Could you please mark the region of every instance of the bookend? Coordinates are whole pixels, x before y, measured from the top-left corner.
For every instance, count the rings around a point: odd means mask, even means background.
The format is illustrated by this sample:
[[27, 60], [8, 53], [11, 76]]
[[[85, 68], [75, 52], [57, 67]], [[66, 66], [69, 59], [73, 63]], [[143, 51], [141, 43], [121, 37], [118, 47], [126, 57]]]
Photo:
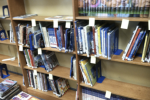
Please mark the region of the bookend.
[[117, 51], [113, 54], [116, 55], [120, 55], [121, 54], [123, 50], [119, 49], [117, 49]]
[[[9, 13], [8, 5], [6, 5], [2, 7], [3, 11], [3, 16], [10, 16]], [[5, 15], [5, 14], [4, 10], [7, 9], [8, 13], [8, 15]]]
[[2, 41], [8, 39], [6, 35], [6, 34], [5, 30], [1, 30], [0, 33], [0, 40]]
[[38, 66], [44, 68], [46, 70], [45, 66], [44, 65], [40, 65], [42, 66]]
[[[8, 70], [6, 64], [1, 64], [0, 67], [0, 75], [2, 79], [3, 77], [3, 79], [9, 76], [10, 76], [8, 72]], [[3, 70], [7, 71], [6, 72], [6, 76], [4, 73], [3, 75]]]
[[35, 50], [33, 42], [35, 40], [32, 40], [34, 36], [34, 34], [30, 34], [29, 36], [30, 46], [30, 50]]
[[[104, 81], [105, 77], [103, 76], [102, 75], [101, 65], [101, 61], [99, 61], [96, 65], [96, 75], [97, 81], [98, 83], [102, 83]], [[97, 74], [101, 73], [100, 74], [100, 75]]]
[[[51, 91], [52, 91], [48, 78], [46, 78], [47, 80], [47, 89]], [[47, 77], [49, 77], [48, 75]]]

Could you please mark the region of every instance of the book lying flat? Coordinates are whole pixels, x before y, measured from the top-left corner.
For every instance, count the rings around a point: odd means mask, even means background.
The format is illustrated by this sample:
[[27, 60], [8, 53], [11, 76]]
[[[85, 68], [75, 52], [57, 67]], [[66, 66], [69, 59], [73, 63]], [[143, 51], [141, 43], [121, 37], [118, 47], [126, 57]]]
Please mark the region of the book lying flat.
[[1, 16], [0, 14], [0, 19], [4, 19], [10, 17], [8, 16]]
[[13, 19], [22, 19], [30, 17], [37, 16], [37, 14], [25, 14], [27, 15], [22, 15], [13, 17]]
[[47, 20], [52, 20], [65, 21], [73, 21], [73, 16], [63, 15], [59, 15], [55, 16], [52, 16], [44, 19]]

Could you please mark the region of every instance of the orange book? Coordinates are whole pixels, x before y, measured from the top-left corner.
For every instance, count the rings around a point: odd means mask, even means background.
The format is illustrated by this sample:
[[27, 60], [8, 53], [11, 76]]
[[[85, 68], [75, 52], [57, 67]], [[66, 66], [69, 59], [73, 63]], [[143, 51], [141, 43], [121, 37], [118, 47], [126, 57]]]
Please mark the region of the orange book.
[[[128, 58], [132, 49], [137, 38], [140, 32], [141, 28], [140, 27], [137, 31], [135, 36], [133, 40], [127, 53], [126, 58], [127, 58]], [[125, 59], [125, 61], [126, 60], [128, 59]]]

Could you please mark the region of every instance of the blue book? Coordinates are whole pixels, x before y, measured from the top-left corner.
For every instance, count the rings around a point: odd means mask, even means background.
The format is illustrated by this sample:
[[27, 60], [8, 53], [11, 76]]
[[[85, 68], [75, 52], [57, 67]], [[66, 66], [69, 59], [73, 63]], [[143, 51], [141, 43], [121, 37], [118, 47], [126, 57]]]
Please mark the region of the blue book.
[[70, 43], [69, 48], [69, 52], [73, 52], [75, 50], [74, 43], [74, 29], [71, 29], [70, 36]]
[[79, 55], [79, 44], [78, 31], [78, 26], [77, 28], [78, 21], [75, 21], [75, 26], [76, 32], [76, 36], [77, 48], [77, 52]]
[[71, 30], [70, 29], [66, 29], [65, 38], [65, 52], [68, 52], [69, 51], [70, 41], [70, 36]]
[[51, 47], [56, 48], [57, 46], [56, 38], [55, 35], [54, 28], [48, 28], [48, 33], [50, 45]]
[[[138, 45], [136, 46], [134, 51], [130, 59], [133, 60], [132, 56], [133, 58], [136, 54], [140, 46], [140, 44], [141, 44], [143, 39], [144, 39], [146, 32], [147, 31], [143, 31], [143, 35], [141, 37], [138, 41], [140, 41], [136, 44]], [[141, 32], [138, 34], [141, 34], [142, 30]], [[133, 48], [135, 45], [134, 43], [134, 45]], [[132, 50], [131, 49], [131, 51], [132, 51]], [[129, 56], [130, 56], [130, 55], [129, 54]]]
[[57, 30], [57, 39], [60, 52], [62, 50], [62, 46], [61, 35], [60, 30]]
[[35, 43], [34, 47], [37, 48], [41, 47], [40, 44], [41, 46], [41, 41], [42, 33], [36, 33], [38, 34], [34, 34], [34, 45]]
[[84, 28], [81, 26], [79, 27], [78, 28], [78, 32], [79, 44], [79, 50], [80, 54], [83, 54], [83, 46], [82, 39], [82, 35], [81, 30]]
[[[88, 50], [89, 54], [91, 53], [91, 41], [88, 40], [91, 40], [91, 34], [93, 33], [89, 32], [87, 34], [87, 38], [88, 42], [87, 40], [88, 47], [86, 48], [90, 48]], [[88, 56], [89, 56], [89, 55], [88, 55]]]
[[91, 37], [90, 35], [91, 40], [90, 38], [91, 42], [90, 40], [91, 43], [90, 44], [91, 49], [90, 47], [90, 53], [93, 54], [94, 54], [94, 43], [93, 36], [93, 32], [90, 32]]
[[74, 54], [71, 58], [71, 62], [70, 73], [70, 77], [74, 76], [73, 75], [73, 59], [75, 59], [75, 55]]
[[30, 34], [29, 37], [29, 42], [30, 50], [34, 50], [35, 49], [34, 46], [34, 34]]

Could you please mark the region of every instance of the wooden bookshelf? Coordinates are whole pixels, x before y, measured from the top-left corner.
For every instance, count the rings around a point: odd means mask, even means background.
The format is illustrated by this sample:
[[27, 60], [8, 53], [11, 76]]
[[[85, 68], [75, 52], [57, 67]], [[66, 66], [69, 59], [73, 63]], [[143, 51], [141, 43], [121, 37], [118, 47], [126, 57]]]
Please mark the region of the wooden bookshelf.
[[131, 98], [141, 100], [150, 100], [150, 94], [149, 96], [150, 88], [150, 87], [141, 86], [128, 83], [122, 82], [117, 81], [109, 79], [106, 78], [102, 83], [97, 83], [92, 87], [88, 85], [87, 85], [84, 83], [80, 83], [80, 85], [86, 87], [94, 89], [99, 90], [106, 92], [106, 90], [109, 91], [111, 91], [112, 94], [116, 94], [122, 96]]
[[[31, 88], [33, 87], [28, 87], [27, 89], [29, 94], [42, 98], [46, 100], [52, 99], [50, 100], [72, 100], [72, 98], [75, 98], [75, 93], [76, 95], [75, 91], [71, 90], [68, 90], [62, 97], [58, 97], [55, 95], [54, 95], [52, 91], [44, 92], [40, 90], [36, 89]], [[54, 97], [54, 98], [53, 99], [53, 97]]]
[[143, 22], [148, 22], [148, 20], [150, 20], [149, 18], [145, 18], [133, 17], [97, 17], [91, 16], [93, 17], [87, 16], [77, 16], [76, 19], [79, 20], [89, 20], [89, 18], [95, 18], [95, 20], [100, 20], [113, 21], [122, 21], [122, 19], [129, 19], [127, 20], [132, 21], [137, 22], [135, 21], [140, 22], [138, 21]]
[[12, 57], [0, 54], [0, 63], [2, 63], [13, 66], [17, 67], [21, 67], [18, 65], [18, 59], [17, 57], [14, 61], [8, 60], [10, 61], [1, 61], [4, 59], [12, 58]]
[[[1, 82], [8, 78], [12, 80], [18, 81], [17, 82], [17, 84], [19, 84], [21, 89], [23, 89], [21, 90], [26, 92], [26, 89], [24, 85], [23, 84], [23, 76], [9, 72], [10, 76], [4, 79], [0, 78], [0, 82]], [[6, 74], [5, 72], [4, 74]], [[3, 72], [4, 72], [4, 71], [3, 70]]]
[[25, 66], [24, 69], [34, 70], [38, 70], [36, 71], [39, 72], [47, 74], [51, 74], [55, 76], [60, 77], [71, 80], [75, 81], [77, 80], [73, 80], [75, 79], [73, 78], [68, 77], [70, 76], [70, 68], [59, 66], [58, 66], [51, 71], [52, 72], [48, 72], [43, 68], [39, 67], [35, 69], [31, 68], [32, 67]]
[[[123, 60], [122, 61], [122, 56], [124, 52], [123, 52], [119, 55], [113, 55], [111, 59], [111, 60], [108, 61], [112, 61], [124, 63], [132, 64], [145, 66], [149, 66], [150, 68], [150, 63], [144, 62], [141, 61], [141, 57], [135, 57], [135, 59], [131, 61]], [[102, 60], [108, 60], [108, 58], [105, 58], [101, 56], [100, 57], [96, 57]], [[80, 54], [80, 56], [88, 56], [85, 54]]]
[[17, 45], [14, 43], [10, 43], [10, 40], [6, 39], [8, 40], [0, 41], [0, 44], [4, 44], [13, 45]]

